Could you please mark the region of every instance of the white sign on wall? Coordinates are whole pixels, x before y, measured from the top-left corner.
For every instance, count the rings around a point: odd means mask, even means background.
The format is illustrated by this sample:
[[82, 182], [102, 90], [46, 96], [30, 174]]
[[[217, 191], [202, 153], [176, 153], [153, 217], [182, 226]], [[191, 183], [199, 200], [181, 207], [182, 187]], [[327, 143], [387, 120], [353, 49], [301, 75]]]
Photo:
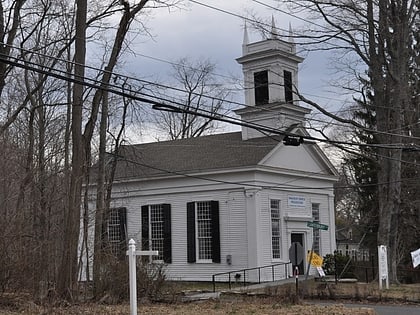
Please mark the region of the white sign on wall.
[[412, 259], [413, 263], [413, 267], [416, 268], [419, 264], [420, 266], [420, 247], [418, 250], [411, 252]]
[[306, 206], [306, 198], [303, 196], [288, 196], [288, 206], [294, 208], [305, 208]]
[[379, 289], [382, 289], [382, 283], [385, 279], [386, 283], [386, 288], [389, 289], [388, 265], [387, 258], [387, 248], [385, 245], [381, 245], [379, 246], [378, 247], [378, 254], [379, 274]]

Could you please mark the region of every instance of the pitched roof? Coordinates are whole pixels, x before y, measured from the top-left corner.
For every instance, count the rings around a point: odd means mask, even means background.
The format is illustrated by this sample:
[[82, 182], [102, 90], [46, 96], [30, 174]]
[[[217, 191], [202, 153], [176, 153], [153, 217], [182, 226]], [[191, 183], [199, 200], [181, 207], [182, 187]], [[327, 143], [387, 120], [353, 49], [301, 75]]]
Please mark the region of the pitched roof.
[[193, 138], [124, 146], [120, 147], [119, 158], [115, 175], [115, 179], [143, 178], [155, 176], [183, 174], [192, 172], [251, 166], [257, 165], [275, 146], [279, 144], [280, 138], [272, 137], [268, 137], [256, 138], [248, 140], [242, 140], [241, 132], [234, 132]]

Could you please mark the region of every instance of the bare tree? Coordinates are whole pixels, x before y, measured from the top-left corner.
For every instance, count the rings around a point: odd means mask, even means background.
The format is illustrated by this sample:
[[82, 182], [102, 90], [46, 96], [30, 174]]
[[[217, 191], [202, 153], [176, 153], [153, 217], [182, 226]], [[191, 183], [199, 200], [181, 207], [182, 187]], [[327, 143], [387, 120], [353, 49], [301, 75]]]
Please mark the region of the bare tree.
[[[108, 108], [109, 98], [108, 93], [99, 88], [95, 93], [92, 103], [92, 113], [85, 129], [84, 136], [86, 160], [90, 162], [91, 156], [90, 145], [99, 108], [101, 107], [100, 125], [99, 134], [99, 150], [98, 169], [96, 181], [97, 187], [95, 222], [95, 238], [94, 261], [94, 293], [97, 298], [104, 293], [104, 287], [103, 283], [107, 281], [106, 276], [106, 271], [104, 267], [103, 253], [102, 249], [104, 248], [103, 239], [104, 224], [107, 222], [106, 214], [108, 213], [106, 205], [106, 171], [105, 166], [106, 160], [106, 148], [108, 124], [108, 117], [109, 113]], [[101, 87], [107, 87], [110, 81], [113, 69], [116, 65], [122, 50], [125, 38], [135, 17], [144, 7], [148, 2], [148, 0], [143, 0], [131, 7], [128, 2], [122, 2], [124, 8], [116, 34], [112, 50], [107, 64], [104, 70], [101, 80]]]
[[[183, 111], [179, 113], [162, 111], [157, 114], [155, 120], [158, 131], [173, 140], [187, 138], [196, 137], [216, 131], [218, 127], [217, 121], [212, 118], [228, 113], [228, 108], [224, 106], [230, 94], [228, 90], [220, 83], [215, 78], [215, 65], [208, 60], [203, 60], [194, 62], [185, 57], [173, 64], [173, 76], [176, 81], [181, 87], [175, 92], [174, 101], [179, 104]], [[202, 112], [211, 117], [206, 118], [193, 114]]]
[[72, 124], [71, 130], [72, 134], [72, 167], [70, 183], [68, 206], [65, 213], [64, 230], [64, 240], [60, 266], [59, 271], [60, 276], [57, 286], [58, 294], [63, 297], [68, 298], [73, 298], [73, 292], [77, 278], [78, 265], [77, 256], [77, 249], [80, 221], [80, 210], [81, 202], [80, 198], [82, 189], [83, 171], [84, 164], [83, 159], [82, 134], [83, 92], [83, 83], [85, 71], [86, 41], [87, 0], [76, 0], [77, 9], [76, 14], [75, 54], [74, 58], [75, 62], [74, 75], [80, 82], [73, 85], [72, 114], [71, 118]]
[[[410, 55], [412, 54], [414, 26], [419, 22], [418, 8], [418, 1], [389, 1], [385, 0], [351, 1], [325, 1], [309, 0], [307, 1], [286, 1], [295, 8], [309, 12], [317, 17], [320, 22], [314, 26], [301, 37], [306, 43], [316, 45], [319, 49], [334, 50], [342, 50], [364, 63], [366, 71], [366, 75], [354, 69], [359, 79], [367, 80], [369, 84], [368, 96], [375, 113], [377, 122], [377, 131], [374, 136], [378, 147], [378, 194], [379, 216], [378, 243], [388, 246], [389, 259], [392, 280], [397, 281], [397, 238], [401, 199], [401, 163], [403, 136], [402, 122], [404, 113], [408, 110], [410, 102]], [[339, 121], [363, 128], [359, 123], [333, 115], [321, 106], [300, 95], [301, 100], [314, 107], [326, 115]]]
[[[0, 47], [0, 54], [5, 57], [9, 57], [12, 53], [12, 45], [14, 44], [18, 30], [20, 26], [21, 14], [21, 10], [26, 0], [19, 0], [17, 1], [1, 1], [0, 6], [0, 40], [2, 44]], [[6, 82], [6, 78], [10, 70], [6, 63], [0, 63], [0, 97]]]

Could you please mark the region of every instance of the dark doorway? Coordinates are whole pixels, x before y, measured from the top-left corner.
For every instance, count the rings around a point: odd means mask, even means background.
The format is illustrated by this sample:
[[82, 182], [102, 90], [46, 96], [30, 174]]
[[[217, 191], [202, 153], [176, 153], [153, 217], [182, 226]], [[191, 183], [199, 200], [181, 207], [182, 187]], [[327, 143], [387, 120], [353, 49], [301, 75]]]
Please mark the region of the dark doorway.
[[[301, 244], [304, 249], [305, 249], [303, 241], [304, 239], [304, 234], [302, 233], [292, 233], [291, 236], [291, 243], [292, 243], [296, 242]], [[304, 255], [304, 259], [303, 260], [298, 266], [299, 270], [299, 274], [302, 275], [304, 274], [304, 263], [306, 260], [306, 255]]]

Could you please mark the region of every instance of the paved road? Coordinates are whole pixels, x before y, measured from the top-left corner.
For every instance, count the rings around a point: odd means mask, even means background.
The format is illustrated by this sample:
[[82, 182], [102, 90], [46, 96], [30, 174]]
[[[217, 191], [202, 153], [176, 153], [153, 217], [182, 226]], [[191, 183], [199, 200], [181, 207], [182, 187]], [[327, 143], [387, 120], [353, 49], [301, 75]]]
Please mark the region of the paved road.
[[[379, 315], [420, 315], [420, 305], [398, 305], [376, 304], [351, 304], [345, 303], [344, 305], [347, 307], [354, 307], [361, 308], [359, 307], [373, 308], [376, 312]], [[336, 304], [334, 303], [320, 302], [319, 304]]]

